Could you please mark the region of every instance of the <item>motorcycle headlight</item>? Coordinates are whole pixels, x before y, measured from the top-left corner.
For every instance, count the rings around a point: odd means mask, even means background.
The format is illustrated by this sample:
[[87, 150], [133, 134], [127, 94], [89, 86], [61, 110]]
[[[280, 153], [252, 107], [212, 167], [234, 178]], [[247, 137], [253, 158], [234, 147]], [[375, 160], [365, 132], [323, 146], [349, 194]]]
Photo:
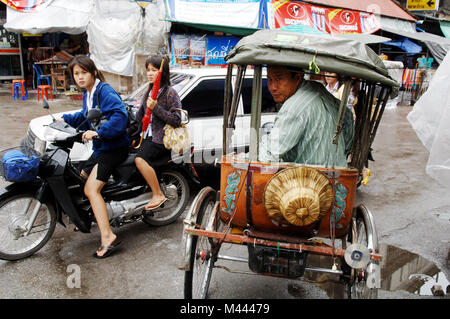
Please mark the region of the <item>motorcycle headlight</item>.
[[46, 149], [46, 141], [44, 141], [36, 137], [34, 141], [34, 149], [40, 153], [40, 154], [44, 154]]

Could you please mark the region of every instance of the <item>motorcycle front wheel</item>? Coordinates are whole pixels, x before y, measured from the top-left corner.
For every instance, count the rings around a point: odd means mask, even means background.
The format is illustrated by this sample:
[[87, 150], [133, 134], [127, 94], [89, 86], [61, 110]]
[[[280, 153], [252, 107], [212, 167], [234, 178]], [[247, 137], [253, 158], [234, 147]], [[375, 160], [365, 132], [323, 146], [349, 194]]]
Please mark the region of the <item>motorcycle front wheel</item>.
[[162, 182], [160, 185], [163, 192], [168, 199], [160, 208], [156, 209], [150, 213], [144, 215], [143, 220], [147, 224], [155, 226], [160, 226], [167, 225], [175, 221], [184, 211], [189, 200], [190, 193], [188, 181], [186, 179], [180, 172], [169, 170], [161, 173], [161, 178]]
[[[45, 245], [51, 237], [55, 229], [56, 223], [56, 212], [51, 204], [41, 203], [30, 194], [21, 194], [7, 198], [0, 202], [0, 259], [12, 261], [22, 259], [31, 256]], [[34, 222], [29, 232], [27, 232], [27, 226], [32, 215], [35, 210], [37, 210], [37, 214]]]

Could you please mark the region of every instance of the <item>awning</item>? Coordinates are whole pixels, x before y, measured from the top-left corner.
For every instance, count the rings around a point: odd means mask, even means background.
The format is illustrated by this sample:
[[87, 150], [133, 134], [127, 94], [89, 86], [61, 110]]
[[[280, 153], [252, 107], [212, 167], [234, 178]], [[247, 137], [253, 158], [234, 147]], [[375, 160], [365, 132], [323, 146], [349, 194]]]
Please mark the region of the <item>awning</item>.
[[262, 29], [257, 28], [241, 27], [240, 27], [221, 25], [212, 24], [198, 23], [182, 21], [177, 20], [167, 19], [167, 21], [174, 23], [178, 23], [183, 24], [187, 26], [194, 27], [198, 29], [217, 32], [222, 32], [231, 34], [237, 36], [244, 36], [252, 34], [257, 31]]
[[441, 44], [450, 44], [450, 39], [445, 38], [437, 35], [426, 32], [409, 32], [387, 27], [382, 27], [383, 30], [409, 38], [417, 40], [424, 42], [433, 42]]
[[440, 27], [442, 31], [446, 38], [450, 38], [450, 22], [448, 21], [440, 21]]
[[316, 29], [302, 24], [298, 23], [277, 29], [279, 30], [290, 31], [299, 33], [304, 34], [316, 34], [326, 36], [332, 36], [336, 38], [345, 38], [358, 41], [365, 44], [386, 42], [392, 40], [389, 38], [375, 35], [371, 34], [351, 33], [344, 33], [337, 35], [331, 35], [326, 32], [323, 32]]
[[320, 4], [332, 7], [343, 8], [367, 12], [375, 12], [387, 16], [411, 21], [415, 21], [417, 20], [391, 0], [305, 0], [304, 2], [312, 3], [316, 4]]
[[86, 31], [89, 20], [89, 16], [91, 1], [87, 0], [70, 1], [68, 0], [52, 0], [45, 9], [31, 12], [20, 12], [7, 6], [7, 21], [4, 25], [5, 29], [11, 32], [15, 32], [19, 33], [26, 32], [33, 34], [52, 32], [64, 32], [70, 34], [80, 34]]
[[361, 42], [365, 44], [372, 44], [385, 42], [391, 40], [391, 38], [370, 34], [350, 33], [349, 33], [339, 34], [340, 37], [347, 38]]

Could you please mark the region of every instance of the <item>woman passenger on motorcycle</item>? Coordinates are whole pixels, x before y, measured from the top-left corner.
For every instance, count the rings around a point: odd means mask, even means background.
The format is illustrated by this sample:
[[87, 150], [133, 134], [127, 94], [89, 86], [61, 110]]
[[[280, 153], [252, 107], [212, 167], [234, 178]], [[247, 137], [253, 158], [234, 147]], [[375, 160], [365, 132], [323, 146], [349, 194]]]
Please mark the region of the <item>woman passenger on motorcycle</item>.
[[74, 127], [78, 127], [86, 119], [87, 111], [98, 106], [103, 115], [102, 120], [96, 123], [86, 122], [79, 129], [85, 131], [82, 136], [83, 141], [93, 141], [93, 154], [84, 165], [81, 175], [87, 179], [84, 191], [90, 202], [100, 231], [101, 239], [101, 246], [93, 255], [97, 258], [104, 258], [109, 256], [113, 250], [120, 242], [117, 237], [112, 231], [109, 222], [109, 218], [105, 202], [100, 192], [108, 180], [114, 169], [127, 158], [129, 141], [126, 131], [128, 114], [118, 93], [108, 84], [104, 82], [104, 77], [90, 58], [83, 55], [76, 55], [68, 67], [69, 71], [73, 80], [80, 88], [85, 89], [83, 97], [83, 109], [77, 113], [63, 115], [62, 120]]
[[[170, 85], [170, 76], [169, 63], [168, 59], [161, 55], [150, 56], [146, 61], [145, 66], [149, 85], [144, 95], [139, 109], [137, 115], [137, 120], [140, 125], [138, 132], [142, 130], [142, 119], [144, 116], [147, 108], [151, 108], [151, 121], [146, 132], [142, 132], [144, 139], [135, 158], [135, 163], [137, 167], [150, 187], [152, 192], [152, 198], [149, 203], [145, 206], [145, 210], [149, 211], [160, 207], [167, 199], [160, 188], [156, 170], [167, 164], [171, 157], [171, 151], [165, 148], [163, 141], [164, 135], [164, 126], [168, 124], [174, 127], [179, 127], [181, 123], [181, 113], [178, 109], [182, 108], [180, 99], [177, 93]], [[163, 59], [164, 63], [162, 72], [160, 88], [155, 102], [150, 97], [153, 86]]]

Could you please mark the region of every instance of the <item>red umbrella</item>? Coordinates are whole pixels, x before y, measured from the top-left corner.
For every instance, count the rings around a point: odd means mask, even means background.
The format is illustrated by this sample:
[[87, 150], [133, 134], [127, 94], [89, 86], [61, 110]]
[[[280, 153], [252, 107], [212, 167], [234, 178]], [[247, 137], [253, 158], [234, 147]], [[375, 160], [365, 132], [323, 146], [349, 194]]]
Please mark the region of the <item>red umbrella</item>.
[[[152, 103], [156, 101], [158, 93], [160, 88], [162, 73], [162, 71], [164, 63], [164, 59], [163, 58], [161, 65], [154, 83], [153, 86], [150, 98]], [[136, 149], [139, 148], [142, 142], [144, 134], [146, 131], [148, 127], [151, 122], [151, 112], [152, 110], [147, 106], [145, 114], [142, 120], [143, 125], [142, 126], [142, 132], [140, 141], [138, 146], [135, 147]]]

